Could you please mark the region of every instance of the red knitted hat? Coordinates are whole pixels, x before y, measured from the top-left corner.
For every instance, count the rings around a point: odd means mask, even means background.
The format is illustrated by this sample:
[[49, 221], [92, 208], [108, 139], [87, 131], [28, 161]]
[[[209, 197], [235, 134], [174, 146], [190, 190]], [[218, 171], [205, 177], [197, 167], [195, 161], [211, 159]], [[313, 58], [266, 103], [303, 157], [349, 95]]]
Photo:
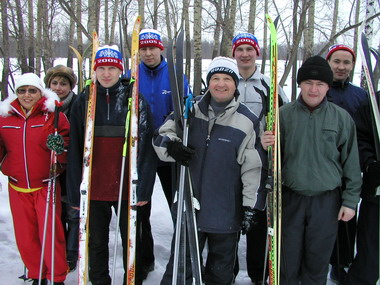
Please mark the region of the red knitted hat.
[[326, 60], [330, 60], [329, 59], [333, 53], [339, 50], [342, 50], [347, 51], [351, 53], [353, 57], [353, 61], [355, 62], [356, 60], [356, 56], [354, 50], [348, 46], [341, 44], [335, 44], [337, 45], [332, 45], [329, 49], [327, 56], [326, 55]]
[[142, 29], [139, 35], [139, 48], [150, 47], [157, 47], [161, 49], [162, 50], [164, 50], [164, 46], [161, 38], [161, 34], [156, 30], [152, 29]]
[[100, 66], [114, 66], [118, 68], [123, 71], [123, 63], [122, 56], [117, 46], [115, 45], [110, 46], [106, 45], [101, 47], [100, 47], [96, 53], [95, 59], [94, 70], [95, 70]]

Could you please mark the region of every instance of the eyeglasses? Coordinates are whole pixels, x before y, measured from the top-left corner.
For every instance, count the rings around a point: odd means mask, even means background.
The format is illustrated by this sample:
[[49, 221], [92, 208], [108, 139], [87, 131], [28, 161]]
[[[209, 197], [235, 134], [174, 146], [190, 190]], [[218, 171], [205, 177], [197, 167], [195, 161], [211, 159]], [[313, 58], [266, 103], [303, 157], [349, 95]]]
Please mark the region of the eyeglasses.
[[20, 94], [25, 94], [27, 92], [30, 94], [36, 94], [39, 90], [35, 88], [28, 88], [30, 89], [23, 88], [19, 88], [18, 90], [17, 88], [17, 93]]

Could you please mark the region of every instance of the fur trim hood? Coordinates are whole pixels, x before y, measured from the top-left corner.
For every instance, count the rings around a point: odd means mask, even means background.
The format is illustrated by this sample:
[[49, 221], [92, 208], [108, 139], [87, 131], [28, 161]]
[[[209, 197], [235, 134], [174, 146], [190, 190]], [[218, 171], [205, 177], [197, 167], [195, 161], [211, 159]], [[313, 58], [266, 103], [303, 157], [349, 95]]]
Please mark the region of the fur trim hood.
[[[43, 110], [45, 110], [49, 112], [54, 112], [55, 106], [55, 101], [60, 101], [60, 100], [58, 96], [55, 92], [50, 89], [44, 88], [42, 91], [42, 96], [41, 100], [45, 99], [44, 103], [43, 104]], [[13, 114], [15, 111], [14, 107], [12, 106], [12, 102], [13, 102], [18, 99], [16, 95], [12, 93], [7, 97], [4, 101], [0, 102], [0, 116], [3, 117], [7, 117]]]

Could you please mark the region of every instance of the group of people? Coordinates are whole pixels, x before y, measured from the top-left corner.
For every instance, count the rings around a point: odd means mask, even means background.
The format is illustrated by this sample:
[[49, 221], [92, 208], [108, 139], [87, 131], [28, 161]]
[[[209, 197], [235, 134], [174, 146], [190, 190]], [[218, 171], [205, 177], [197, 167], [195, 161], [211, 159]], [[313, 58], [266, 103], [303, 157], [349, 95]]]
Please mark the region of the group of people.
[[[206, 75], [207, 91], [195, 101], [189, 127], [189, 140], [186, 147], [177, 135], [172, 103], [170, 81], [161, 34], [155, 29], [142, 29], [139, 41], [139, 127], [136, 259], [136, 284], [140, 284], [155, 267], [154, 244], [150, 222], [151, 198], [157, 173], [170, 210], [175, 214], [177, 204], [174, 162], [189, 167], [194, 195], [201, 205], [196, 214], [200, 253], [207, 249], [207, 256], [202, 265], [203, 282], [208, 285], [232, 284], [239, 271], [237, 251], [241, 233], [246, 235], [246, 251], [247, 273], [254, 284], [267, 284], [268, 270], [266, 259], [267, 226], [266, 209], [267, 147], [275, 142], [274, 134], [265, 130], [270, 79], [259, 71], [256, 61], [260, 54], [260, 47], [255, 35], [241, 32], [233, 39], [232, 58], [218, 57], [211, 61]], [[330, 277], [340, 284], [376, 284], [379, 274], [379, 202], [374, 189], [380, 185], [380, 163], [376, 154], [375, 139], [366, 91], [350, 83], [349, 77], [356, 60], [354, 51], [346, 45], [333, 45], [325, 58], [314, 56], [306, 60], [298, 70], [297, 82], [301, 90], [297, 100], [290, 103], [283, 90], [279, 87], [283, 193], [282, 209], [281, 284], [326, 284], [330, 263], [332, 267]], [[78, 257], [78, 227], [84, 141], [89, 88], [85, 89], [77, 96], [73, 92], [77, 79], [71, 68], [60, 65], [47, 70], [43, 85], [38, 75], [27, 73], [19, 76], [15, 88], [16, 96], [10, 97], [0, 104], [0, 150], [1, 170], [9, 179], [9, 195], [17, 244], [22, 259], [34, 284], [47, 284], [48, 280], [55, 284], [64, 284], [67, 273], [75, 269]], [[123, 70], [123, 59], [117, 45], [104, 45], [96, 53], [94, 67], [96, 82], [96, 106], [92, 166], [89, 226], [89, 278], [92, 284], [112, 284], [109, 269], [109, 227], [113, 211], [120, 209], [120, 232], [122, 241], [124, 268], [126, 273], [128, 186], [125, 182], [122, 200], [118, 202], [122, 151], [125, 135], [125, 124], [131, 87], [128, 78], [131, 72]], [[51, 267], [51, 218], [44, 224], [45, 209], [52, 213], [52, 203], [47, 203], [52, 179], [56, 179], [56, 204], [54, 254], [54, 274]], [[160, 284], [172, 284], [174, 248]], [[57, 155], [57, 177], [51, 177], [51, 152]], [[40, 265], [44, 227], [47, 241], [41, 273]], [[193, 284], [189, 256], [186, 284]], [[357, 224], [355, 216], [361, 194], [362, 200]], [[60, 143], [48, 143], [53, 133]], [[190, 89], [184, 75], [184, 93]], [[128, 180], [127, 168], [123, 177]]]

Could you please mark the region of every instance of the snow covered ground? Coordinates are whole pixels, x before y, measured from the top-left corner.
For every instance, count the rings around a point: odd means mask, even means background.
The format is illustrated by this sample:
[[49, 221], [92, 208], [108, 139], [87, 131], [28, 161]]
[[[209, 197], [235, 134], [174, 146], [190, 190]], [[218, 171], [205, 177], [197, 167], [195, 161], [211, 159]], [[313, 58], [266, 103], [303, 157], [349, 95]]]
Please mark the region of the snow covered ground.
[[[15, 243], [12, 219], [9, 206], [7, 184], [6, 178], [0, 173], [0, 181], [2, 185], [0, 192], [0, 285], [20, 285], [25, 283], [17, 277], [23, 274], [24, 268]], [[155, 270], [149, 274], [147, 279], [144, 281], [144, 285], [155, 285], [159, 284], [165, 269], [170, 252], [170, 245], [173, 229], [169, 209], [159, 182], [157, 179], [152, 201], [152, 209], [151, 222], [155, 245]], [[240, 271], [235, 283], [237, 285], [245, 285], [252, 284], [246, 272], [245, 253], [245, 236], [242, 236], [239, 246]], [[115, 285], [121, 285], [123, 273], [122, 266], [121, 249], [119, 248], [117, 261], [116, 278]], [[116, 219], [111, 220], [110, 249], [111, 254], [110, 261], [110, 268], [112, 268], [113, 257], [114, 231]], [[78, 282], [77, 270], [68, 274], [65, 285], [74, 285]], [[328, 281], [327, 285], [332, 285], [333, 283]]]

